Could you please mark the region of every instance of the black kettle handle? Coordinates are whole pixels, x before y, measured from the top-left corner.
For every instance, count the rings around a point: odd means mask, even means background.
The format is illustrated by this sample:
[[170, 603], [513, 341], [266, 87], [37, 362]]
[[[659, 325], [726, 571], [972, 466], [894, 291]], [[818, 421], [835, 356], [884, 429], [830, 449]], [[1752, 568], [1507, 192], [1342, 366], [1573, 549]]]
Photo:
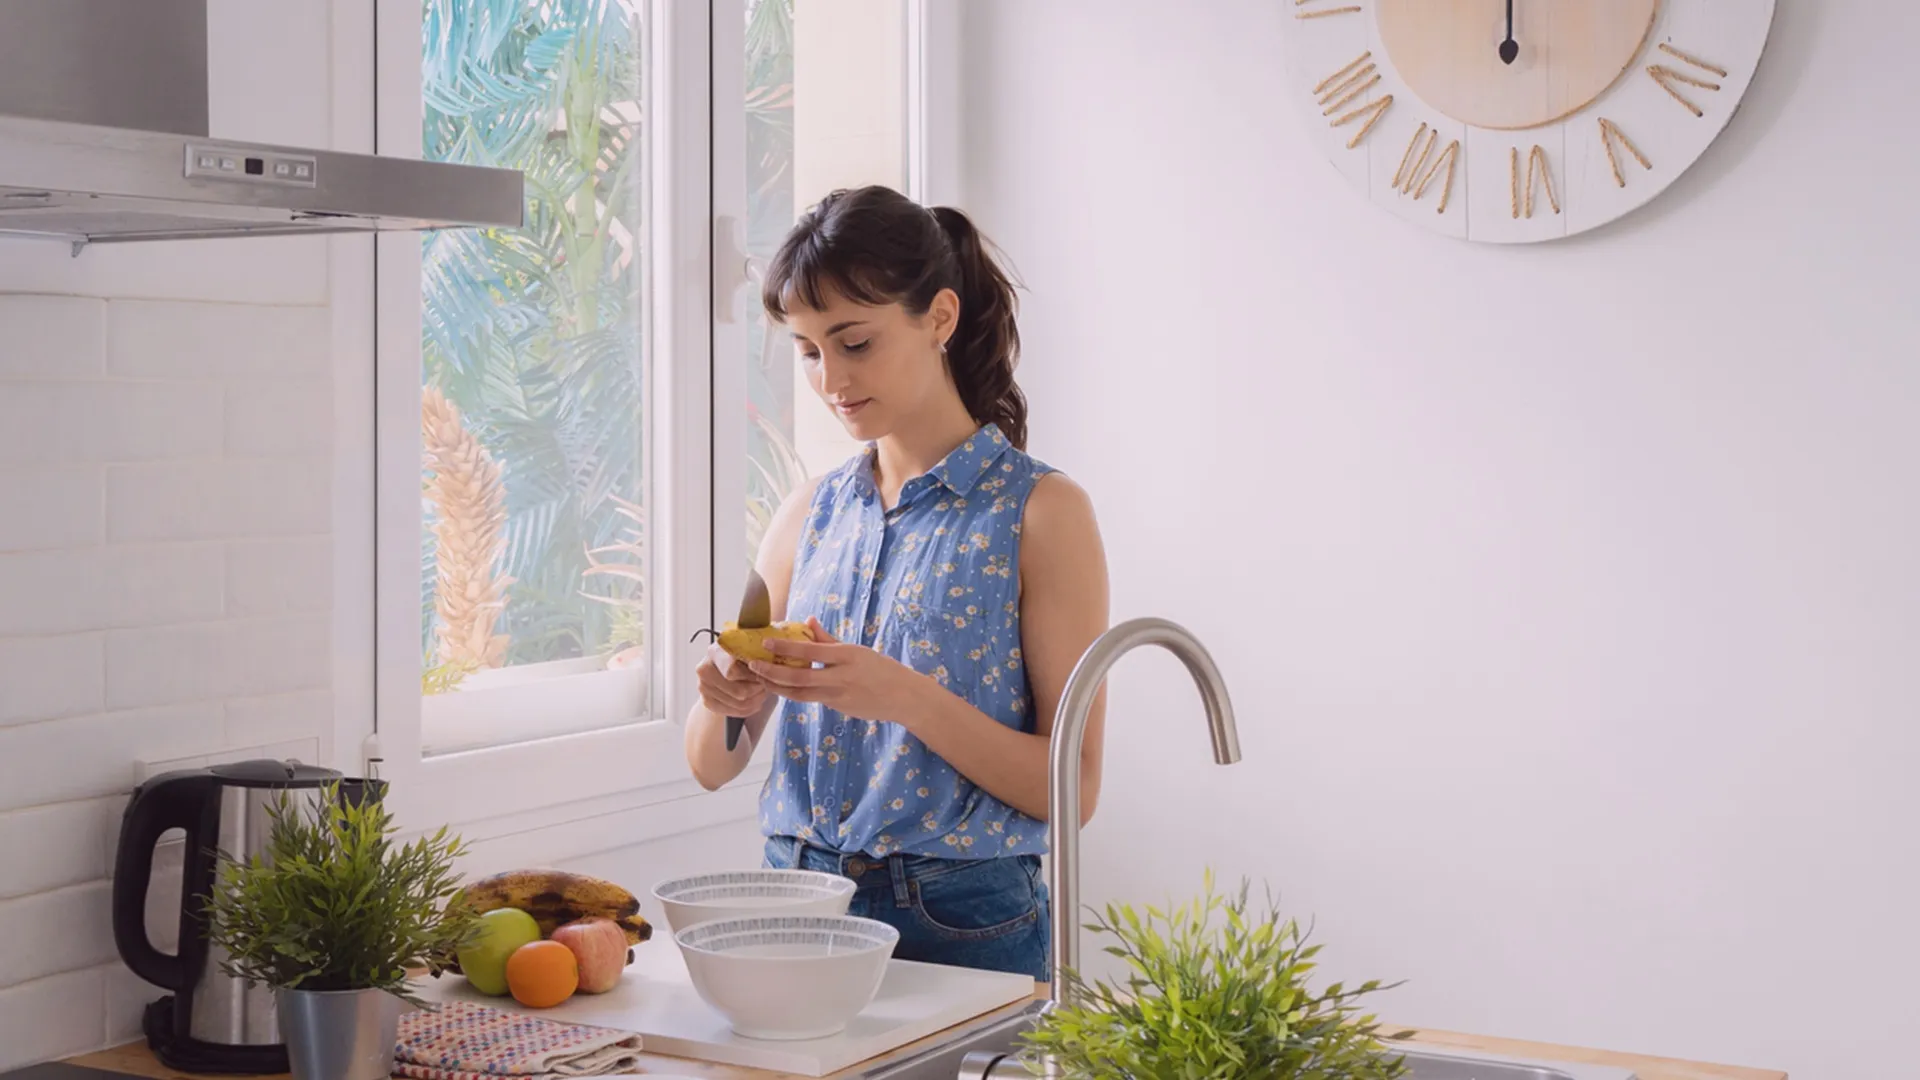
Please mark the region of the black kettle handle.
[[[160, 836], [170, 829], [184, 829], [190, 852], [202, 843], [207, 806], [218, 790], [213, 775], [199, 769], [157, 775], [136, 789], [123, 815], [122, 830], [114, 866], [112, 906], [114, 940], [123, 960], [136, 975], [161, 988], [179, 991], [187, 988], [187, 961], [181, 956], [162, 953], [153, 946], [146, 929], [145, 904], [152, 873], [153, 856]], [[183, 881], [183, 906], [193, 890], [194, 881]]]

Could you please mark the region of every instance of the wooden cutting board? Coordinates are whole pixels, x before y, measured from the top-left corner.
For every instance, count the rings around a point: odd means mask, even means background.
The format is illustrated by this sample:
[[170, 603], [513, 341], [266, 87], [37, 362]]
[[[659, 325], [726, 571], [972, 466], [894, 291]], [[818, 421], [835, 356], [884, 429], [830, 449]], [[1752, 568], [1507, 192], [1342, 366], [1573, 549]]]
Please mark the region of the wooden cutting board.
[[639, 1034], [648, 1053], [809, 1077], [825, 1077], [1003, 1007], [1032, 999], [1037, 986], [1031, 977], [897, 960], [891, 961], [874, 1001], [837, 1036], [805, 1041], [762, 1041], [734, 1035], [724, 1017], [705, 1003], [693, 987], [677, 948], [641, 948], [618, 987], [600, 995], [578, 995], [558, 1007], [528, 1011], [509, 998], [482, 996], [456, 975], [423, 982], [420, 996], [432, 1001], [468, 1001], [503, 1010], [529, 1012], [547, 1019]]

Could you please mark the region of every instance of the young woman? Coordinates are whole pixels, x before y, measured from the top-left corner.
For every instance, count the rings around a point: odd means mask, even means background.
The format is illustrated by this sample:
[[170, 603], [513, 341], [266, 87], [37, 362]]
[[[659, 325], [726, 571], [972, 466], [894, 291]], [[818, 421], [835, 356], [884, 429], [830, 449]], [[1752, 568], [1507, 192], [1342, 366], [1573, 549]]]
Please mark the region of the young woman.
[[[763, 299], [770, 316], [792, 332], [811, 387], [868, 450], [793, 494], [778, 511], [756, 560], [777, 619], [807, 620], [814, 642], [776, 643], [777, 653], [811, 662], [806, 668], [738, 663], [714, 646], [698, 669], [701, 698], [688, 719], [686, 748], [694, 774], [710, 790], [740, 774], [761, 739], [771, 733], [773, 769], [760, 799], [767, 865], [843, 873], [859, 885], [850, 912], [897, 926], [900, 958], [1048, 977], [1048, 898], [1038, 858], [1045, 851], [1050, 730], [1070, 668], [1108, 624], [1108, 587], [1101, 539], [1088, 498], [1075, 483], [1026, 454], [1026, 403], [1013, 378], [1018, 344], [1013, 288], [967, 217], [950, 207], [926, 208], [885, 187], [835, 192], [799, 221], [768, 268]], [[1085, 742], [1081, 819], [1090, 817], [1100, 788], [1102, 700], [1097, 700]], [[729, 753], [723, 736], [726, 716], [746, 717], [746, 737]]]

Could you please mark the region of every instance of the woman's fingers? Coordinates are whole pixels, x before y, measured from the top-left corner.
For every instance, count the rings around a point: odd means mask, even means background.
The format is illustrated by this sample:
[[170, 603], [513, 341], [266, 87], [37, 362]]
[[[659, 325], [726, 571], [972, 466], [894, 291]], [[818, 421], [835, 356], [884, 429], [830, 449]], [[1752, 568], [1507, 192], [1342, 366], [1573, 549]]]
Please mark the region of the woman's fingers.
[[[831, 663], [845, 647], [836, 643], [804, 642], [769, 637], [762, 645], [775, 656], [806, 661], [810, 663]], [[760, 668], [767, 663], [763, 661], [750, 665], [753, 671], [765, 678]], [[804, 670], [790, 668], [786, 670]]]
[[710, 710], [721, 715], [741, 717], [750, 715], [758, 710], [763, 694], [758, 693], [747, 696], [737, 696], [727, 693], [707, 690], [702, 695], [703, 701]]
[[764, 700], [767, 687], [757, 679], [728, 679], [714, 665], [701, 665], [699, 676], [701, 696], [710, 709], [730, 715], [747, 715], [757, 710]]
[[820, 673], [816, 668], [795, 668], [768, 661], [752, 661], [748, 666], [754, 675], [771, 687], [781, 690], [806, 687], [813, 684], [813, 679]]
[[725, 680], [741, 685], [758, 685], [760, 681], [751, 671], [747, 665], [716, 644], [710, 644], [707, 653], [708, 664]]
[[839, 685], [842, 675], [833, 668], [793, 667], [766, 661], [755, 661], [750, 664], [751, 671], [767, 685], [784, 696], [795, 697], [793, 691], [819, 690]]

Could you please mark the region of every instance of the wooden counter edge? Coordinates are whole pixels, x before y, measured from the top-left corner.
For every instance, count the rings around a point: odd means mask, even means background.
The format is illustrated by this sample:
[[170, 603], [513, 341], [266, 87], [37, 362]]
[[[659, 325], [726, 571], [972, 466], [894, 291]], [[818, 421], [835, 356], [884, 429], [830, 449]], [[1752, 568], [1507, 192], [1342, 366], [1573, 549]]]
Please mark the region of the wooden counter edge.
[[[1414, 1029], [1383, 1023], [1382, 1030], [1413, 1030], [1416, 1034], [1407, 1042], [1506, 1055], [1632, 1068], [1640, 1080], [1789, 1080], [1785, 1072], [1631, 1054], [1437, 1030]], [[157, 1061], [142, 1041], [68, 1059], [68, 1063], [158, 1080], [231, 1080], [227, 1078], [203, 1078], [169, 1069]], [[785, 1074], [648, 1054], [642, 1060], [642, 1072], [656, 1071], [698, 1076], [712, 1080], [791, 1080]], [[992, 1015], [1014, 1010], [1013, 1005], [956, 1026], [971, 1027]], [[916, 1048], [940, 1039], [945, 1032], [916, 1043]], [[857, 1076], [861, 1065], [836, 1076]], [[1048, 994], [1043, 987], [1035, 997], [1043, 1000]]]
[[1382, 1022], [1382, 1030], [1412, 1030], [1416, 1034], [1406, 1042], [1505, 1055], [1628, 1068], [1632, 1069], [1640, 1080], [1790, 1080], [1786, 1072], [1645, 1055], [1606, 1051], [1514, 1039], [1437, 1030], [1399, 1027]]

